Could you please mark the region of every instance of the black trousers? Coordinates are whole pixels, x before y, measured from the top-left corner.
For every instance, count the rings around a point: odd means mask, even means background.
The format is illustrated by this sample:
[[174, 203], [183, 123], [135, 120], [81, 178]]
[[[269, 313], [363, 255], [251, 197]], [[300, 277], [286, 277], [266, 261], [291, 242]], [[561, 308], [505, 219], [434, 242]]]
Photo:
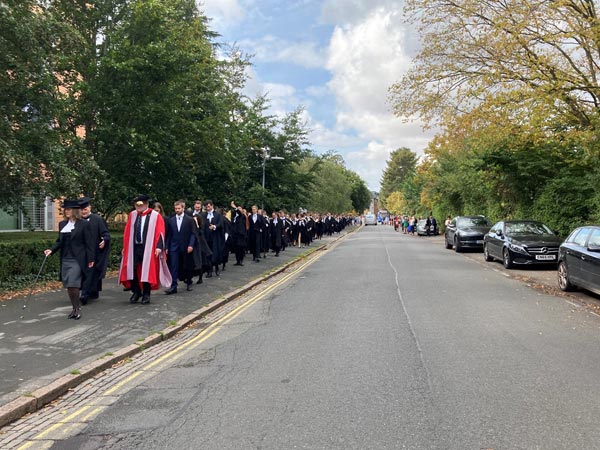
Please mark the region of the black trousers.
[[141, 267], [143, 262], [144, 248], [144, 244], [134, 244], [134, 270], [133, 279], [131, 283], [131, 292], [146, 295], [150, 295], [151, 289], [150, 283], [143, 281], [141, 291], [140, 286], [139, 273], [141, 273]]
[[235, 246], [234, 251], [235, 251], [236, 263], [242, 263], [244, 259], [246, 250], [246, 247], [244, 246]]

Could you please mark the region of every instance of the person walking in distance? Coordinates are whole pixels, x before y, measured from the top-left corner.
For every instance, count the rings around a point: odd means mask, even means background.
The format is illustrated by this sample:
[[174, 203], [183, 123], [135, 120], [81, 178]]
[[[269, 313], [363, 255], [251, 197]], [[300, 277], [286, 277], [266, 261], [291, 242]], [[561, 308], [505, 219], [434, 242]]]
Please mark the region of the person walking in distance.
[[206, 241], [212, 252], [211, 263], [207, 277], [212, 277], [213, 267], [216, 276], [220, 275], [219, 265], [223, 258], [223, 253], [225, 245], [224, 224], [222, 215], [214, 209], [214, 205], [212, 200], [206, 200], [204, 204], [206, 211], [203, 215], [204, 223], [204, 230]]
[[91, 212], [91, 199], [87, 197], [79, 198], [80, 213], [81, 218], [90, 224], [89, 228], [92, 240], [95, 244], [94, 257], [94, 266], [90, 268], [86, 268], [84, 272], [84, 280], [80, 300], [84, 306], [88, 300], [99, 299], [99, 292], [102, 291], [102, 281], [105, 277], [107, 268], [109, 263], [110, 249], [110, 234], [105, 221], [98, 215]]
[[148, 207], [150, 198], [146, 195], [140, 195], [134, 199], [135, 208], [130, 214], [125, 228], [123, 240], [123, 252], [119, 280], [125, 287], [131, 289], [130, 303], [136, 303], [141, 299], [142, 304], [150, 303], [151, 290], [157, 290], [159, 286], [170, 287], [172, 282], [171, 276], [162, 253], [165, 247], [165, 224], [161, 214]]
[[264, 220], [261, 214], [258, 213], [258, 209], [256, 205], [252, 205], [251, 212], [249, 219], [249, 227], [248, 240], [251, 251], [253, 255], [253, 262], [260, 262], [260, 256], [262, 241], [262, 234], [264, 226], [263, 222]]
[[283, 223], [276, 212], [273, 212], [272, 215], [270, 226], [269, 225], [270, 235], [271, 247], [275, 253], [275, 256], [278, 257], [282, 246]]
[[59, 223], [59, 235], [51, 249], [45, 249], [44, 254], [48, 257], [60, 249], [60, 272], [59, 279], [67, 290], [68, 295], [72, 305], [72, 311], [67, 318], [77, 320], [81, 319], [81, 311], [80, 292], [84, 278], [84, 272], [94, 267], [95, 245], [90, 230], [90, 224], [85, 220], [81, 220], [79, 200], [64, 200], [63, 206], [65, 219]]
[[247, 226], [247, 217], [241, 206], [236, 206], [234, 200], [231, 203], [232, 212], [231, 227], [231, 244], [232, 244], [236, 259], [236, 263], [234, 265], [239, 266], [243, 266], [243, 262], [245, 255], [247, 244], [247, 237], [248, 233]]

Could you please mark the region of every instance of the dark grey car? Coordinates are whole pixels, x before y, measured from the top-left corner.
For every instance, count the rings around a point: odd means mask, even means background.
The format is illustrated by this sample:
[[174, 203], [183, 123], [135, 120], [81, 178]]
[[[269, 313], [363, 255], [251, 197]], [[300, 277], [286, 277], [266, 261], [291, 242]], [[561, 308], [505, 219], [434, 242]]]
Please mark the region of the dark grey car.
[[526, 220], [513, 220], [497, 222], [484, 237], [484, 257], [486, 261], [501, 260], [506, 268], [511, 268], [517, 265], [556, 265], [558, 261], [558, 251], [561, 240], [553, 231], [541, 222]]
[[578, 287], [586, 289], [600, 295], [600, 226], [585, 226], [574, 230], [560, 247], [558, 259], [558, 283], [560, 288], [564, 291], [568, 291]]
[[454, 249], [457, 253], [464, 249], [469, 248], [483, 249], [484, 237], [491, 227], [491, 224], [485, 216], [480, 215], [476, 216], [456, 216], [446, 228], [445, 235], [445, 249]]

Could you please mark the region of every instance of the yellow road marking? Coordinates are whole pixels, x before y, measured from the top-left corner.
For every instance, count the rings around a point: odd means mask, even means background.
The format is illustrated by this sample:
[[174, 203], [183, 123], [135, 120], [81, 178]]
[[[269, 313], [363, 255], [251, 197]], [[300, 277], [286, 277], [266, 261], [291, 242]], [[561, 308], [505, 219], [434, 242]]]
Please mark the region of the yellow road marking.
[[[282, 285], [305, 268], [315, 262], [328, 251], [334, 248], [338, 244], [332, 244], [325, 252], [318, 254], [312, 259], [304, 263], [285, 276], [280, 280], [267, 287], [262, 291], [235, 308], [224, 316], [208, 326], [208, 327], [195, 337], [183, 343], [125, 378], [108, 390], [101, 394], [101, 396], [108, 396], [127, 384], [145, 372], [168, 359], [176, 356], [194, 344], [201, 344], [212, 336], [221, 329], [223, 325], [235, 319], [247, 309], [271, 292]], [[91, 408], [92, 405], [87, 405], [80, 408], [70, 415], [39, 433], [16, 450], [25, 450], [31, 447], [36, 441], [41, 439], [51, 432], [64, 426], [74, 418]], [[103, 408], [96, 408], [80, 420], [83, 422]]]

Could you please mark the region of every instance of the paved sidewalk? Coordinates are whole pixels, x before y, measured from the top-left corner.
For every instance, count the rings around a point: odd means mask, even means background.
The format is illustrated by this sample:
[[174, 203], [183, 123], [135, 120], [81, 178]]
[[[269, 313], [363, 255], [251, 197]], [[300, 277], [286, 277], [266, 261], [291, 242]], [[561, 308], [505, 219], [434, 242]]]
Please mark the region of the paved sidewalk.
[[187, 292], [181, 282], [178, 294], [166, 296], [163, 290], [153, 292], [151, 303], [146, 305], [128, 303], [130, 293], [124, 291], [115, 278], [105, 280], [101, 299], [92, 301], [82, 308], [82, 318], [78, 321], [66, 319], [72, 307], [63, 289], [34, 295], [27, 302], [27, 308], [23, 309], [25, 298], [17, 298], [0, 303], [0, 353], [2, 361], [0, 368], [0, 406], [22, 395], [26, 395], [68, 373], [96, 360], [106, 354], [143, 340], [151, 334], [169, 327], [177, 320], [199, 309], [222, 296], [269, 272], [314, 248], [334, 240], [337, 236], [325, 238], [306, 248], [288, 248], [277, 257], [270, 253], [259, 263], [252, 262], [252, 258], [247, 258], [243, 267], [228, 264], [225, 271], [218, 277], [207, 279], [200, 285], [194, 284], [192, 292]]

